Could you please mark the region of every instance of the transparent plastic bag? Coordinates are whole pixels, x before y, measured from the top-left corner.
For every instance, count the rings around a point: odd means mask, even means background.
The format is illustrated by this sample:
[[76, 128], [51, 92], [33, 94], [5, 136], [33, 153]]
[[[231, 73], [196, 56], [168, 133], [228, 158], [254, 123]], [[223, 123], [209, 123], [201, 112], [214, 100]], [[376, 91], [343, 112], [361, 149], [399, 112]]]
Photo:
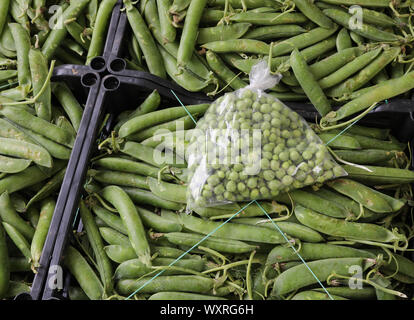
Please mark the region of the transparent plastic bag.
[[273, 198], [278, 194], [342, 176], [347, 175], [344, 169], [334, 161], [327, 148], [302, 117], [293, 111], [276, 98], [264, 92], [278, 83], [281, 77], [271, 75], [266, 63], [262, 61], [253, 67], [250, 76], [250, 85], [219, 98], [210, 106], [203, 118], [199, 120], [191, 138], [187, 154], [189, 172], [188, 179], [187, 204], [188, 209], [219, 205], [234, 202]]

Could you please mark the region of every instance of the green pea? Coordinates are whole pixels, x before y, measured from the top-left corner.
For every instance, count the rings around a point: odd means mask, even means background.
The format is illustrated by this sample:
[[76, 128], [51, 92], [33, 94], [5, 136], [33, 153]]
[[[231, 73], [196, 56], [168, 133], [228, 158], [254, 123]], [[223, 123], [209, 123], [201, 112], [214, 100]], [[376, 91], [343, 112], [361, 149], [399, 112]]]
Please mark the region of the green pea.
[[272, 191], [277, 190], [279, 190], [281, 186], [280, 182], [275, 180], [274, 180], [270, 182], [268, 186], [269, 186], [269, 187]]
[[273, 171], [271, 170], [265, 170], [263, 173], [263, 175], [264, 179], [268, 181], [272, 181], [273, 180], [275, 176]]
[[292, 150], [291, 152], [290, 150], [290, 159], [295, 162], [296, 160], [297, 162], [300, 158], [300, 155], [299, 154], [296, 150]]
[[305, 160], [309, 160], [311, 159], [313, 155], [312, 152], [308, 151], [310, 150], [305, 150], [302, 155]]
[[260, 193], [263, 197], [267, 197], [268, 196], [270, 192], [268, 188], [264, 187], [261, 187], [260, 189]]
[[280, 167], [280, 162], [276, 160], [272, 160], [270, 163], [270, 168], [275, 171], [279, 169]]
[[242, 192], [246, 190], [246, 186], [243, 182], [239, 182], [237, 185], [237, 190], [240, 192]]
[[224, 186], [220, 184], [221, 185], [216, 186], [214, 189], [214, 193], [217, 195], [219, 195], [225, 192], [225, 190]]
[[287, 186], [291, 185], [293, 182], [294, 181], [292, 177], [287, 175], [282, 178], [282, 183]]
[[255, 188], [257, 185], [257, 178], [256, 178], [253, 177], [249, 178], [247, 182], [247, 186], [251, 189]]
[[217, 176], [221, 179], [222, 179], [227, 175], [222, 171], [221, 170], [216, 172]]
[[209, 198], [213, 196], [213, 194], [210, 190], [206, 190], [204, 189], [202, 193], [202, 196], [206, 198]]
[[286, 151], [281, 152], [279, 154], [279, 158], [281, 161], [285, 161], [289, 160], [289, 153]]
[[226, 185], [226, 187], [227, 191], [231, 192], [235, 192], [237, 190], [237, 186], [235, 182], [233, 181], [229, 181]]
[[251, 200], [252, 199], [257, 199], [259, 197], [260, 193], [261, 192], [257, 189], [253, 189], [250, 193]]
[[283, 130], [281, 134], [283, 138], [287, 139], [290, 138], [291, 134], [289, 131], [290, 130]]
[[283, 178], [284, 177], [286, 173], [284, 169], [280, 169], [276, 171], [276, 176], [279, 180]]
[[269, 169], [270, 167], [270, 161], [268, 159], [264, 158], [265, 159], [261, 159], [260, 166], [261, 164], [261, 169], [264, 170]]
[[286, 161], [282, 163], [282, 168], [286, 170], [290, 167], [290, 162], [288, 161]]

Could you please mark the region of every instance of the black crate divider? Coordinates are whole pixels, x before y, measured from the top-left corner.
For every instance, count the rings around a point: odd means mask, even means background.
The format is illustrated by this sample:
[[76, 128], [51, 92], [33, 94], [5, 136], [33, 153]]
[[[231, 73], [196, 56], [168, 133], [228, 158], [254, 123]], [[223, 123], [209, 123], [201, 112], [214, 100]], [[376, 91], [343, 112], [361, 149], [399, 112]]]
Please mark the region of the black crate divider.
[[[74, 163], [73, 179], [69, 187], [71, 192], [64, 208], [61, 222], [57, 232], [59, 235], [56, 240], [50, 262], [50, 267], [60, 266], [63, 258], [64, 252], [71, 230], [73, 224], [74, 214], [78, 208], [78, 204], [89, 162], [89, 158], [95, 141], [101, 118], [105, 105], [104, 101], [108, 92], [118, 89], [118, 80], [113, 75], [107, 75], [102, 80], [100, 86], [95, 87], [98, 94], [94, 105], [88, 110], [85, 109], [85, 115], [83, 119], [87, 125], [82, 133], [82, 143], [77, 144], [79, 155], [76, 163]], [[54, 287], [49, 285], [55, 276], [55, 274], [48, 273], [42, 297], [42, 300], [59, 299], [58, 292]], [[72, 163], [72, 156], [69, 164], [68, 169], [73, 169], [69, 167]]]
[[90, 119], [98, 94], [98, 90], [100, 83], [100, 78], [99, 73], [91, 72], [89, 68], [85, 68], [81, 66], [65, 66], [56, 68], [51, 81], [61, 81], [67, 83], [74, 91], [78, 95], [82, 94], [87, 96], [84, 113], [67, 168], [49, 230], [42, 253], [40, 261], [40, 266], [34, 278], [30, 295], [26, 294], [17, 295], [16, 299], [37, 300], [42, 296], [44, 283], [49, 269], [49, 264], [56, 240], [58, 236], [58, 230], [64, 213], [64, 209], [68, 202], [72, 201], [72, 195], [73, 191], [72, 186], [75, 175], [74, 174], [81, 155], [80, 148], [84, 143], [85, 133], [89, 125]]

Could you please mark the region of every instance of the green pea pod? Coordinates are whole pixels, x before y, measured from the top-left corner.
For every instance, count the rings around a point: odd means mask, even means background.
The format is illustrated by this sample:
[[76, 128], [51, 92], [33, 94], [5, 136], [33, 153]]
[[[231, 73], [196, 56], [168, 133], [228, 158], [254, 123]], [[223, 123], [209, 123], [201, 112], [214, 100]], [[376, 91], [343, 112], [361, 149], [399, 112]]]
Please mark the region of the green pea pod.
[[314, 106], [323, 117], [332, 110], [329, 102], [322, 90], [316, 81], [314, 77], [301, 54], [296, 48], [291, 54], [290, 63], [297, 79], [301, 86], [304, 90], [306, 94]]
[[360, 136], [369, 137], [377, 139], [384, 140], [388, 138], [390, 133], [390, 129], [378, 128], [367, 127], [356, 125], [355, 125], [348, 129], [348, 133], [353, 134]]
[[93, 30], [92, 37], [87, 56], [86, 65], [90, 64], [91, 60], [97, 56], [101, 55], [103, 50], [105, 37], [106, 36], [105, 32], [109, 23], [112, 12], [117, 0], [104, 0], [99, 3], [99, 8], [96, 15], [96, 19]]
[[215, 280], [210, 278], [192, 275], [179, 275], [177, 276], [160, 276], [150, 281], [151, 277], [148, 277], [137, 280], [132, 280], [128, 279], [122, 280], [117, 283], [117, 290], [120, 294], [127, 295], [131, 294], [138, 290], [138, 293], [152, 293], [170, 291], [180, 291], [198, 293], [208, 293], [214, 286]]
[[394, 233], [383, 227], [374, 224], [350, 222], [344, 220], [328, 217], [300, 206], [295, 207], [295, 216], [301, 223], [309, 227], [322, 233], [337, 237], [341, 237], [351, 239], [373, 241], [385, 243], [392, 242], [397, 242], [403, 239], [403, 235], [396, 233]]
[[182, 117], [176, 120], [174, 120], [154, 126], [150, 128], [145, 129], [135, 134], [128, 137], [128, 139], [135, 141], [140, 142], [153, 136], [161, 134], [165, 132], [170, 132], [186, 130], [195, 128], [196, 124], [193, 119], [196, 118], [196, 114], [193, 117], [187, 116]]
[[[7, 176], [0, 180], [0, 193], [4, 193], [6, 191], [12, 193], [26, 188], [37, 184], [47, 179], [49, 176], [36, 166], [32, 166], [18, 173], [11, 175]], [[52, 174], [56, 172], [61, 169], [65, 164], [61, 162], [55, 161], [55, 164], [51, 173]]]
[[412, 183], [414, 180], [414, 175], [412, 171], [407, 169], [392, 168], [377, 166], [365, 166], [370, 172], [366, 170], [354, 167], [354, 166], [345, 165], [344, 168], [348, 173], [349, 177], [356, 180], [361, 181], [365, 183], [377, 185], [382, 184], [399, 184]]
[[19, 159], [4, 156], [0, 155], [0, 172], [5, 173], [17, 173], [25, 170], [25, 169], [29, 167], [32, 162], [31, 160]]
[[151, 94], [147, 96], [147, 97], [141, 105], [124, 119], [125, 120], [120, 120], [116, 125], [114, 129], [115, 131], [119, 131], [119, 128], [126, 122], [134, 118], [154, 111], [159, 107], [161, 100], [161, 98], [157, 90], [154, 90]]
[[[393, 47], [385, 50], [373, 61], [355, 75], [344, 82], [332, 88], [326, 92], [328, 96], [333, 97], [339, 97], [345, 94], [348, 94], [360, 88], [369, 81], [387, 65], [393, 61], [397, 57], [400, 52], [400, 47]], [[358, 104], [358, 105], [362, 105], [358, 111], [362, 109], [366, 106], [367, 101], [366, 96], [363, 100], [362, 98]], [[378, 97], [380, 90], [375, 91], [375, 96], [376, 100], [371, 103], [377, 102], [383, 100], [381, 96]], [[406, 86], [404, 86], [402, 90], [406, 90]], [[348, 108], [345, 108], [341, 113], [345, 111]], [[385, 91], [387, 93], [391, 92], [389, 90]], [[375, 90], [371, 90], [369, 93], [373, 92]], [[399, 92], [397, 88], [395, 91]], [[407, 82], [411, 85], [410, 81]], [[336, 121], [340, 119], [336, 119]]]
[[38, 209], [33, 207], [29, 207], [26, 212], [26, 215], [29, 222], [30, 220], [30, 224], [35, 228], [37, 227], [38, 222], [40, 218], [40, 214]]
[[96, 205], [92, 205], [92, 209], [96, 216], [103, 220], [106, 224], [115, 230], [123, 234], [127, 234], [127, 230], [123, 223], [122, 219], [117, 215], [112, 213], [104, 208], [101, 208], [103, 207]]
[[[375, 289], [371, 287], [366, 287], [358, 289], [357, 290], [347, 287], [343, 286], [345, 287], [325, 287], [325, 288], [331, 295], [335, 295], [339, 296], [353, 300], [371, 300], [375, 299]], [[313, 291], [325, 292], [323, 288], [317, 288], [312, 290], [315, 290]]]
[[177, 66], [177, 62], [175, 58], [166, 51], [159, 45], [159, 50], [161, 54], [164, 61], [165, 68], [169, 76], [178, 84], [187, 90], [192, 92], [196, 92], [200, 91], [208, 86], [210, 82], [205, 80], [201, 80], [185, 69], [179, 70]]
[[[365, 6], [369, 7], [380, 8], [388, 8], [389, 6], [389, 1], [387, 0], [325, 0], [323, 1], [329, 4], [340, 5], [352, 6], [350, 5], [356, 5], [365, 7]], [[404, 2], [397, 2], [396, 5], [398, 7], [406, 7], [408, 4]]]
[[[324, 199], [335, 203], [346, 210], [347, 214], [347, 217], [351, 218], [351, 220], [360, 216], [361, 214], [361, 207], [359, 203], [339, 193], [329, 190], [326, 188], [321, 188], [316, 191], [311, 191], [318, 196]], [[375, 220], [382, 216], [381, 215], [370, 210], [364, 207], [363, 212], [363, 217], [360, 218], [366, 222], [371, 219]], [[327, 211], [321, 211], [313, 208], [309, 206], [308, 208], [321, 213], [325, 213]], [[301, 206], [307, 207], [305, 204]]]
[[186, 300], [184, 301], [193, 300], [228, 300], [222, 297], [206, 295], [202, 295], [193, 293], [179, 292], [160, 292], [152, 295], [147, 299], [150, 300]]
[[241, 38], [248, 30], [252, 24], [246, 23], [236, 23], [231, 25], [221, 25], [213, 27], [205, 28], [200, 28], [197, 39], [197, 44], [204, 44], [216, 41], [223, 41]]
[[238, 52], [244, 53], [263, 54], [268, 54], [270, 49], [269, 45], [264, 42], [258, 40], [250, 39], [230, 39], [232, 40], [220, 41], [216, 41], [208, 43], [202, 45], [203, 48], [219, 53]]
[[[324, 282], [333, 273], [345, 276], [351, 276], [353, 275], [351, 267], [360, 267], [361, 270], [365, 270], [373, 263], [363, 258], [340, 258], [338, 259], [327, 259], [308, 262], [306, 267], [304, 264], [299, 265], [285, 271], [276, 278], [271, 295], [274, 296], [280, 296], [296, 290], [300, 289], [309, 285], [315, 284], [319, 281]], [[308, 268], [312, 269], [312, 273], [309, 272]]]
[[49, 168], [53, 166], [52, 158], [48, 152], [42, 147], [35, 144], [29, 143], [23, 141], [12, 139], [4, 138], [0, 138], [0, 153], [7, 156], [11, 156], [23, 159], [30, 160], [42, 166]]
[[2, 34], [3, 30], [4, 27], [7, 20], [7, 15], [9, 11], [9, 8], [10, 0], [4, 0], [6, 1], [2, 1], [0, 5], [0, 34]]
[[[365, 38], [376, 41], [385, 42], [390, 42], [401, 41], [403, 38], [392, 33], [387, 32], [365, 23], [361, 23], [361, 25], [357, 28], [350, 29], [355, 33], [360, 35]], [[326, 9], [322, 12], [336, 22], [346, 28], [351, 28], [349, 23], [352, 16], [346, 12], [341, 10], [333, 9]]]
[[115, 186], [108, 186], [102, 190], [102, 196], [114, 206], [118, 211], [127, 229], [129, 238], [134, 249], [139, 259], [146, 265], [151, 266], [150, 251], [148, 243], [145, 235], [145, 231], [140, 218], [139, 214], [128, 195], [120, 188]]
[[104, 248], [106, 253], [111, 260], [119, 264], [120, 264], [126, 261], [137, 258], [137, 255], [131, 245], [109, 245]]
[[[183, 259], [176, 261], [176, 263], [174, 259], [164, 258], [157, 258], [153, 260], [153, 266], [168, 266], [172, 263], [175, 262], [174, 265], [171, 269], [164, 269], [163, 275], [174, 275], [185, 274], [185, 272], [178, 270], [174, 270], [173, 267], [177, 267], [183, 268], [198, 272], [203, 271], [205, 262], [203, 260], [187, 259]], [[137, 259], [133, 259], [124, 262], [120, 264], [117, 268], [115, 272], [115, 277], [117, 280], [126, 279], [137, 279], [154, 270], [145, 266]]]
[[325, 118], [328, 122], [336, 121], [340, 120], [365, 109], [377, 102], [394, 97], [398, 95], [408, 91], [414, 88], [414, 72], [409, 73], [400, 78], [391, 79], [381, 83], [371, 90], [370, 90], [349, 102], [330, 115]]
[[391, 206], [387, 202], [384, 198], [373, 192], [371, 188], [354, 181], [347, 179], [336, 179], [336, 180], [328, 182], [328, 186], [332, 188], [336, 191], [347, 196], [361, 204], [365, 207], [375, 212], [380, 213], [385, 213], [393, 211]]
[[65, 25], [68, 32], [75, 41], [82, 46], [85, 50], [89, 50], [90, 45], [91, 41], [88, 36], [90, 35], [91, 31], [90, 29], [82, 27], [80, 24], [75, 21], [73, 21]]
[[[244, 9], [257, 9], [263, 7], [269, 7], [273, 9], [274, 10], [280, 7], [279, 6], [278, 4], [271, 0], [246, 0], [242, 2], [238, 0], [209, 0], [208, 5], [214, 7], [219, 7], [224, 8], [228, 2], [233, 8]], [[256, 12], [256, 10], [252, 10], [250, 11]]]
[[68, 7], [63, 11], [62, 17], [58, 20], [58, 24], [49, 34], [42, 48], [42, 52], [46, 59], [49, 60], [53, 57], [56, 51], [64, 40], [67, 34], [67, 30], [63, 25], [59, 25], [59, 23], [63, 24], [68, 21], [70, 21], [77, 18], [86, 7], [91, 0], [79, 0], [70, 3]]
[[206, 55], [207, 61], [212, 70], [218, 75], [218, 77], [231, 87], [231, 88], [235, 90], [243, 88], [247, 86], [247, 83], [242, 80], [226, 66], [216, 54], [211, 51], [207, 51]]
[[296, 5], [303, 14], [309, 19], [321, 27], [328, 29], [332, 29], [334, 26], [333, 22], [311, 1], [309, 0], [294, 0], [295, 5]]
[[102, 299], [104, 290], [102, 285], [99, 279], [93, 270], [89, 265], [85, 259], [76, 249], [69, 245], [66, 249], [64, 256], [64, 264], [69, 271], [74, 277], [77, 281], [82, 289], [88, 297], [92, 300], [97, 300]]
[[126, 8], [127, 17], [135, 36], [137, 39], [145, 57], [148, 68], [151, 73], [165, 79], [166, 75], [163, 60], [163, 59], [147, 26], [138, 10], [135, 8], [130, 0], [125, 0], [124, 4]]
[[36, 230], [34, 234], [30, 249], [31, 253], [32, 265], [36, 268], [40, 267], [39, 263], [42, 252], [46, 239], [49, 229], [55, 208], [57, 202], [52, 198], [48, 198], [42, 202], [41, 207], [41, 211], [39, 220], [37, 224]]
[[[384, 150], [374, 149], [366, 149], [362, 150], [335, 150], [336, 155], [343, 160], [359, 164], [374, 164], [390, 160], [397, 157], [399, 153], [397, 152]], [[355, 177], [351, 178], [355, 179]], [[351, 175], [352, 176], [352, 172]]]
[[101, 227], [100, 226], [99, 231], [104, 241], [106, 242], [110, 245], [114, 245], [131, 246], [128, 237], [121, 233], [109, 227]]
[[112, 157], [105, 157], [95, 161], [94, 164], [101, 168], [114, 171], [119, 171], [131, 173], [140, 175], [145, 176], [150, 176], [156, 178], [158, 177], [159, 168], [152, 166], [148, 164], [139, 162], [132, 160], [122, 158]]
[[169, 9], [169, 12], [173, 14], [174, 14], [178, 13], [187, 9], [190, 4], [191, 0], [174, 0], [171, 5]]
[[311, 261], [315, 260], [339, 258], [370, 258], [374, 259], [376, 255], [368, 251], [363, 250], [350, 247], [321, 243], [302, 243], [302, 245], [299, 252], [297, 254], [291, 247], [283, 246], [283, 245], [274, 247], [269, 253], [267, 257], [266, 264], [268, 267], [277, 263], [282, 263], [294, 261], [301, 261], [299, 255], [306, 261]]
[[338, 136], [337, 134], [333, 133], [320, 133], [318, 135], [321, 140], [330, 147], [333, 148], [344, 149], [348, 149], [353, 150], [362, 149], [361, 146], [357, 140], [350, 136], [344, 136], [346, 135]]
[[228, 239], [264, 243], [283, 243], [286, 241], [281, 234], [276, 230], [272, 230], [255, 226], [238, 224], [229, 222], [224, 224], [219, 222], [207, 221], [185, 214], [180, 215], [181, 220], [185, 228], [194, 232], [205, 234], [213, 233], [217, 237]]
[[160, 27], [161, 32], [165, 40], [163, 41], [168, 42], [172, 42], [175, 40], [176, 36], [176, 30], [172, 23], [170, 19], [169, 10], [172, 4], [172, 0], [157, 0], [158, 14], [159, 15]]
[[155, 195], [163, 199], [180, 203], [187, 204], [187, 196], [186, 198], [187, 191], [187, 187], [175, 184], [173, 184], [161, 181], [158, 181], [154, 178], [148, 177], [147, 182], [150, 189]]
[[275, 13], [269, 13], [247, 12], [241, 12], [230, 16], [230, 21], [239, 22], [251, 23], [251, 24], [264, 26], [269, 25], [295, 24], [299, 24], [307, 21], [307, 17], [300, 13], [283, 13], [283, 14], [279, 12]]
[[291, 300], [347, 300], [349, 299], [340, 296], [331, 294], [329, 296], [327, 293], [314, 291], [308, 290], [310, 291], [302, 291], [293, 296]]
[[300, 49], [308, 47], [321, 41], [331, 36], [337, 30], [337, 26], [333, 26], [333, 27], [329, 29], [321, 28], [316, 28], [306, 33], [301, 34], [275, 44], [272, 49], [272, 56], [279, 56], [284, 54], [291, 53], [295, 49]]
[[341, 82], [357, 72], [363, 68], [367, 65], [379, 55], [382, 49], [378, 47], [378, 49], [368, 52], [362, 55], [357, 57], [352, 61], [351, 61], [333, 73], [323, 78], [318, 81], [319, 85], [324, 89], [335, 85]]
[[52, 87], [53, 93], [60, 103], [69, 118], [72, 125], [76, 131], [79, 129], [80, 124], [83, 112], [83, 109], [71, 91], [66, 84], [62, 83], [54, 83]]
[[110, 296], [112, 294], [114, 285], [112, 280], [113, 274], [111, 263], [104, 250], [103, 240], [102, 239], [100, 233], [91, 213], [82, 200], [80, 203], [80, 213], [82, 220], [88, 239], [93, 251], [97, 264], [102, 283], [104, 284], [104, 290], [106, 294]]
[[[169, 75], [175, 80], [181, 81], [182, 78], [187, 76], [185, 71], [189, 70], [200, 78], [206, 80], [211, 80], [211, 72], [205, 65], [194, 51], [192, 57], [184, 69], [184, 76], [182, 77], [175, 75], [183, 70], [178, 70], [176, 60], [178, 56], [179, 44], [174, 42], [166, 43], [163, 40], [159, 22], [158, 13], [155, 1], [147, 1], [145, 4], [145, 9], [144, 13], [146, 21], [151, 27], [152, 33], [157, 41], [164, 49], [168, 53], [173, 57], [165, 56], [163, 58], [168, 65], [165, 66], [170, 69]], [[186, 82], [182, 81], [181, 85], [186, 88]], [[195, 84], [189, 84], [190, 90]], [[196, 88], [194, 88], [195, 91], [200, 91]], [[193, 77], [189, 77], [189, 79], [193, 79]]]
[[159, 208], [170, 210], [174, 210], [179, 211], [184, 208], [184, 204], [179, 203], [174, 201], [170, 201], [160, 197], [149, 191], [141, 189], [135, 188], [131, 188], [123, 187], [124, 191], [129, 195], [132, 201], [138, 205], [150, 205]]
[[19, 84], [23, 89], [23, 87], [29, 90], [31, 85], [31, 79], [29, 63], [30, 38], [28, 32], [20, 24], [16, 23], [10, 23], [9, 26], [13, 35], [15, 42], [17, 55], [18, 69], [18, 74]]
[[71, 151], [72, 150], [68, 148], [45, 137], [30, 130], [20, 127], [18, 128], [33, 142], [45, 148], [53, 158], [64, 160], [68, 160], [70, 157]]
[[197, 38], [197, 32], [201, 17], [203, 11], [207, 4], [207, 0], [194, 0], [191, 1], [187, 11], [187, 16], [185, 20], [184, 26], [180, 40], [180, 43], [177, 55], [177, 64], [179, 68], [184, 68], [191, 59], [194, 51]]
[[177, 245], [182, 245], [192, 247], [198, 244], [212, 249], [220, 252], [227, 253], [236, 254], [247, 253], [255, 250], [255, 246], [237, 240], [225, 239], [213, 236], [211, 236], [204, 240], [205, 237], [201, 235], [186, 233], [174, 232], [164, 234], [168, 241]]
[[2, 221], [7, 223], [11, 225], [15, 228], [29, 240], [32, 239], [35, 232], [36, 231], [19, 216], [14, 208], [12, 203], [8, 192], [3, 192], [0, 197], [0, 216]]
[[266, 219], [256, 218], [241, 218], [239, 219], [234, 219], [233, 222], [244, 224], [253, 225], [270, 229], [277, 231], [276, 226], [284, 233], [294, 238], [304, 241], [313, 243], [314, 242], [320, 242], [325, 239], [316, 231], [297, 223], [283, 221], [275, 223]]
[[12, 106], [2, 106], [0, 109], [0, 113], [7, 118], [19, 125], [23, 127], [33, 131], [51, 140], [69, 147], [72, 147], [74, 142], [72, 136], [67, 132], [63, 129], [56, 126], [43, 119], [34, 116], [27, 112], [22, 110], [18, 110]]
[[[40, 50], [30, 49], [28, 56], [33, 86], [33, 95], [37, 96], [45, 85], [45, 83], [48, 77], [48, 65], [46, 60]], [[47, 121], [51, 121], [51, 90], [50, 83], [46, 83], [46, 87], [42, 93], [37, 99], [35, 104], [36, 114], [41, 118]]]
[[141, 207], [137, 207], [137, 209], [143, 222], [144, 226], [148, 227], [160, 232], [179, 232], [182, 230], [182, 226], [179, 224], [164, 218], [148, 210]]
[[[181, 107], [175, 107], [152, 112], [131, 119], [121, 126], [119, 133], [120, 137], [126, 137], [141, 130], [145, 129], [154, 125], [173, 120], [187, 115], [187, 111]], [[200, 104], [202, 105], [186, 106], [187, 110], [192, 114], [202, 114], [208, 109], [209, 105], [207, 104]]]
[[101, 170], [96, 170], [92, 169], [88, 171], [88, 175], [92, 177], [95, 180], [101, 183], [108, 185], [113, 185], [130, 187], [143, 188], [148, 189], [146, 178], [142, 176], [129, 173]]
[[[358, 48], [348, 48], [327, 57], [308, 66], [316, 80], [326, 76], [334, 72], [346, 64], [354, 59], [359, 56], [361, 50]], [[290, 86], [300, 86], [293, 74], [284, 74], [282, 80], [282, 81]]]
[[2, 226], [0, 224], [0, 261], [2, 262], [0, 265], [0, 299], [3, 299], [6, 295], [9, 287], [10, 277], [10, 262], [8, 252], [5, 232]]
[[306, 30], [300, 26], [296, 25], [277, 25], [273, 26], [258, 27], [248, 31], [242, 37], [246, 39], [267, 40], [271, 40], [279, 38], [285, 38], [295, 36], [306, 32]]
[[19, 250], [25, 257], [29, 262], [31, 258], [30, 245], [23, 235], [15, 228], [11, 225], [5, 222], [2, 222], [4, 229], [9, 237]]

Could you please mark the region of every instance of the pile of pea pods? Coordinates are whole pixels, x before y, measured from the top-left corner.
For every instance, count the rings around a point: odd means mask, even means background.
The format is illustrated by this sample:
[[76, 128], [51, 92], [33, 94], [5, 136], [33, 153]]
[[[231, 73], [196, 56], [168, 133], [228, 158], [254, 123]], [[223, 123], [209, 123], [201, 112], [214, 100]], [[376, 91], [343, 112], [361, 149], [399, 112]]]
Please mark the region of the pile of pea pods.
[[39, 262], [56, 204], [57, 198], [80, 124], [83, 111], [83, 107], [74, 92], [64, 83], [50, 81], [55, 66], [69, 63], [88, 64], [92, 58], [102, 54], [108, 19], [116, 2], [112, 0], [108, 1], [79, 0], [73, 1], [51, 1], [1, 0], [0, 5], [0, 221], [0, 298], [12, 298], [21, 293], [30, 291], [33, 278], [39, 266]]
[[[408, 169], [410, 161], [406, 154], [407, 144], [397, 141], [387, 129], [355, 125], [328, 145], [331, 152], [347, 172], [347, 176], [283, 193], [269, 199], [251, 202], [235, 202], [218, 206], [194, 208], [191, 212], [186, 211], [188, 170], [185, 161], [185, 152], [196, 124], [192, 121], [202, 117], [208, 105], [185, 106], [189, 114], [181, 107], [169, 107], [163, 104], [160, 96], [155, 89], [136, 109], [120, 113], [114, 124], [112, 134], [106, 138], [102, 136], [96, 143], [97, 149], [88, 171], [84, 197], [80, 204], [80, 214], [85, 230], [76, 233], [65, 253], [64, 264], [76, 280], [71, 283], [69, 293], [70, 299], [231, 300], [332, 300], [361, 299], [376, 300], [411, 299], [414, 279], [414, 262], [409, 259], [409, 240], [413, 235], [411, 184], [414, 180], [414, 173]], [[159, 162], [154, 151], [162, 145], [161, 150], [174, 152], [174, 162]], [[325, 133], [309, 122], [322, 141], [328, 141], [335, 133]]]
[[134, 6], [131, 0], [124, 0], [126, 13], [132, 32], [128, 47], [127, 61], [129, 68], [146, 71], [163, 78], [169, 77], [175, 82], [190, 91], [197, 92], [201, 91], [213, 96], [221, 92], [243, 88], [249, 83], [248, 76], [253, 65], [264, 59], [273, 72], [283, 74], [281, 82], [270, 90], [271, 94], [283, 101], [310, 101], [323, 117], [320, 123], [322, 127], [330, 128], [337, 122], [361, 111], [369, 111], [380, 101], [401, 95], [408, 98], [414, 85], [412, 42], [414, 38], [410, 17], [413, 11], [411, 1], [391, 1], [325, 0], [321, 1], [301, 0], [274, 1], [270, 0], [173, 0], [154, 0], [142, 1]]

